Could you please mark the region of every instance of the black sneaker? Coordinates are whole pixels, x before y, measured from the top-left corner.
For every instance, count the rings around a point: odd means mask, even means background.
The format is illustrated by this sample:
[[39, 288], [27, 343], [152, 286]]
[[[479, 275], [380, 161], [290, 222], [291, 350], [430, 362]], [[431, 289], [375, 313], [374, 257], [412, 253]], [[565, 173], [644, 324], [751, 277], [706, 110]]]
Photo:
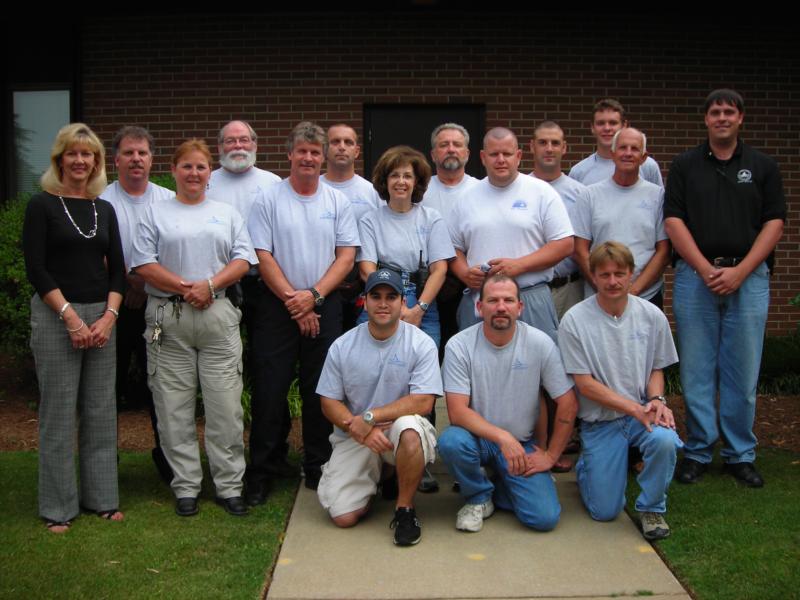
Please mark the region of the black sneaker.
[[409, 546], [417, 544], [421, 538], [421, 530], [420, 523], [416, 516], [414, 508], [402, 507], [398, 507], [395, 512], [395, 516], [389, 527], [395, 529], [394, 538], [394, 544], [400, 546]]

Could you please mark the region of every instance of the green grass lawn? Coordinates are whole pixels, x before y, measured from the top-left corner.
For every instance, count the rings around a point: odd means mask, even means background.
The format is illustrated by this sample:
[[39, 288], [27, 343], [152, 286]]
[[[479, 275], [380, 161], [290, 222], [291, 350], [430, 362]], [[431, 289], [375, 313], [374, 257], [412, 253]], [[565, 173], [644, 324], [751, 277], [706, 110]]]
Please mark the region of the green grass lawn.
[[[800, 455], [778, 450], [759, 450], [757, 465], [767, 484], [761, 489], [751, 489], [741, 486], [729, 475], [723, 474], [721, 461], [717, 459], [699, 483], [688, 486], [673, 482], [669, 490], [667, 520], [671, 527], [671, 537], [656, 544], [661, 554], [678, 578], [700, 600], [784, 600], [800, 597]], [[633, 502], [640, 488], [631, 480], [628, 491], [629, 511], [633, 511]]]
[[93, 515], [86, 514], [77, 519], [68, 533], [56, 536], [47, 531], [37, 515], [37, 454], [30, 452], [2, 452], [0, 456], [0, 529], [0, 597], [17, 600], [55, 598], [107, 599], [166, 598], [170, 599], [241, 598], [258, 598], [277, 553], [296, 491], [297, 481], [284, 481], [277, 486], [267, 504], [256, 508], [245, 519], [229, 516], [213, 502], [213, 488], [205, 485], [201, 498], [199, 516], [181, 519], [174, 514], [174, 501], [170, 490], [158, 479], [149, 454], [121, 453], [120, 468], [121, 508], [127, 517], [123, 523], [106, 522]]

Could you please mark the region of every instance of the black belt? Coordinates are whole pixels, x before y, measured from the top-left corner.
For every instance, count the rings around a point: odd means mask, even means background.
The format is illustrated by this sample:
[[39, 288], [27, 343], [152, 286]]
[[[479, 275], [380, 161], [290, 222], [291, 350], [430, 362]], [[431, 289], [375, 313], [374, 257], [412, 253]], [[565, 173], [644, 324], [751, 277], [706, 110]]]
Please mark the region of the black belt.
[[717, 257], [708, 259], [711, 264], [716, 267], [735, 267], [744, 260], [744, 257]]
[[563, 287], [563, 286], [581, 279], [581, 275], [580, 271], [576, 271], [569, 275], [569, 276], [553, 278], [547, 285], [552, 289], [557, 289]]

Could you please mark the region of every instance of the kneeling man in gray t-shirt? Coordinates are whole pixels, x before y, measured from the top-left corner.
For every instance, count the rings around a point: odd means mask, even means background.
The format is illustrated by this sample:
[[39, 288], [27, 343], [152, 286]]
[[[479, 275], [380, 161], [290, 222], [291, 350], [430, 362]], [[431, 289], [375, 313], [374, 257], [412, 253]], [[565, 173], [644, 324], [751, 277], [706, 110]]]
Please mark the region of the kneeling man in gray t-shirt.
[[[518, 320], [523, 308], [516, 280], [496, 273], [484, 279], [477, 305], [482, 321], [454, 335], [447, 344], [443, 369], [448, 413], [452, 426], [445, 430], [438, 441], [440, 454], [454, 478], [459, 482], [461, 494], [467, 504], [457, 513], [456, 529], [475, 532], [482, 528], [483, 520], [493, 514], [494, 506], [511, 511], [526, 526], [543, 531], [552, 530], [556, 525], [561, 513], [554, 483], [549, 471], [562, 452], [571, 434], [577, 410], [577, 401], [556, 345], [547, 334]], [[545, 389], [557, 404], [552, 440], [547, 450], [536, 446], [544, 435], [538, 427], [540, 388]], [[491, 468], [493, 478], [487, 477], [481, 466]]]
[[589, 270], [598, 293], [576, 305], [564, 315], [559, 331], [559, 344], [567, 372], [573, 376], [579, 394], [582, 453], [576, 468], [579, 489], [583, 501], [592, 519], [603, 521], [614, 519], [624, 509], [629, 447], [639, 448], [644, 458], [644, 467], [637, 477], [641, 490], [634, 507], [640, 512], [643, 535], [650, 540], [668, 537], [670, 529], [663, 516], [666, 511], [666, 493], [674, 470], [677, 450], [682, 444], [675, 431], [675, 421], [664, 396], [665, 384], [663, 370], [678, 359], [667, 318], [655, 305], [629, 293], [634, 274], [634, 258], [630, 250], [620, 242], [608, 241], [597, 246], [589, 257]]
[[324, 466], [318, 489], [319, 500], [337, 526], [352, 527], [365, 515], [379, 483], [384, 462], [396, 466], [398, 489], [395, 516], [391, 525], [395, 530], [394, 543], [403, 546], [415, 545], [421, 538], [420, 525], [414, 510], [414, 497], [426, 464], [435, 461], [436, 433], [432, 425], [420, 416], [430, 413], [436, 395], [443, 395], [437, 350], [433, 340], [418, 328], [399, 320], [404, 303], [402, 279], [395, 271], [381, 269], [370, 274], [365, 285], [365, 304], [368, 320], [337, 339], [329, 349], [317, 389], [321, 399], [323, 413], [335, 426], [331, 436], [332, 456]]

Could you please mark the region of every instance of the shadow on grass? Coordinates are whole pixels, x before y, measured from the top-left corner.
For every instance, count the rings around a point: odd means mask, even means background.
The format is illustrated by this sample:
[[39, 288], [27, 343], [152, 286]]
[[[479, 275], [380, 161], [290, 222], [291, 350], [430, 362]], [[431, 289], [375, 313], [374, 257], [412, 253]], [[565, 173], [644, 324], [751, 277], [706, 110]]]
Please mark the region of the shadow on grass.
[[149, 454], [121, 453], [119, 466], [121, 507], [127, 517], [123, 523], [106, 522], [92, 515], [84, 514], [75, 521], [68, 534], [54, 535], [47, 531], [37, 515], [37, 454], [32, 452], [8, 452], [0, 454], [0, 524], [3, 542], [0, 546], [0, 598], [19, 599], [35, 598], [150, 599], [258, 598], [276, 557], [297, 488], [297, 480], [279, 482], [265, 505], [254, 508], [246, 518], [229, 517], [214, 501], [213, 487], [206, 471], [198, 516], [190, 518], [176, 517], [172, 492], [159, 480]]
[[[671, 536], [655, 545], [680, 582], [699, 600], [783, 600], [797, 597], [800, 589], [800, 570], [797, 565], [800, 551], [800, 455], [776, 449], [759, 450], [757, 465], [766, 482], [765, 488], [752, 489], [742, 486], [731, 476], [722, 472], [722, 462], [718, 457], [700, 482], [689, 486], [673, 482], [669, 488], [667, 520], [671, 528]], [[640, 489], [631, 477], [628, 489], [628, 512], [635, 515], [634, 503]]]

